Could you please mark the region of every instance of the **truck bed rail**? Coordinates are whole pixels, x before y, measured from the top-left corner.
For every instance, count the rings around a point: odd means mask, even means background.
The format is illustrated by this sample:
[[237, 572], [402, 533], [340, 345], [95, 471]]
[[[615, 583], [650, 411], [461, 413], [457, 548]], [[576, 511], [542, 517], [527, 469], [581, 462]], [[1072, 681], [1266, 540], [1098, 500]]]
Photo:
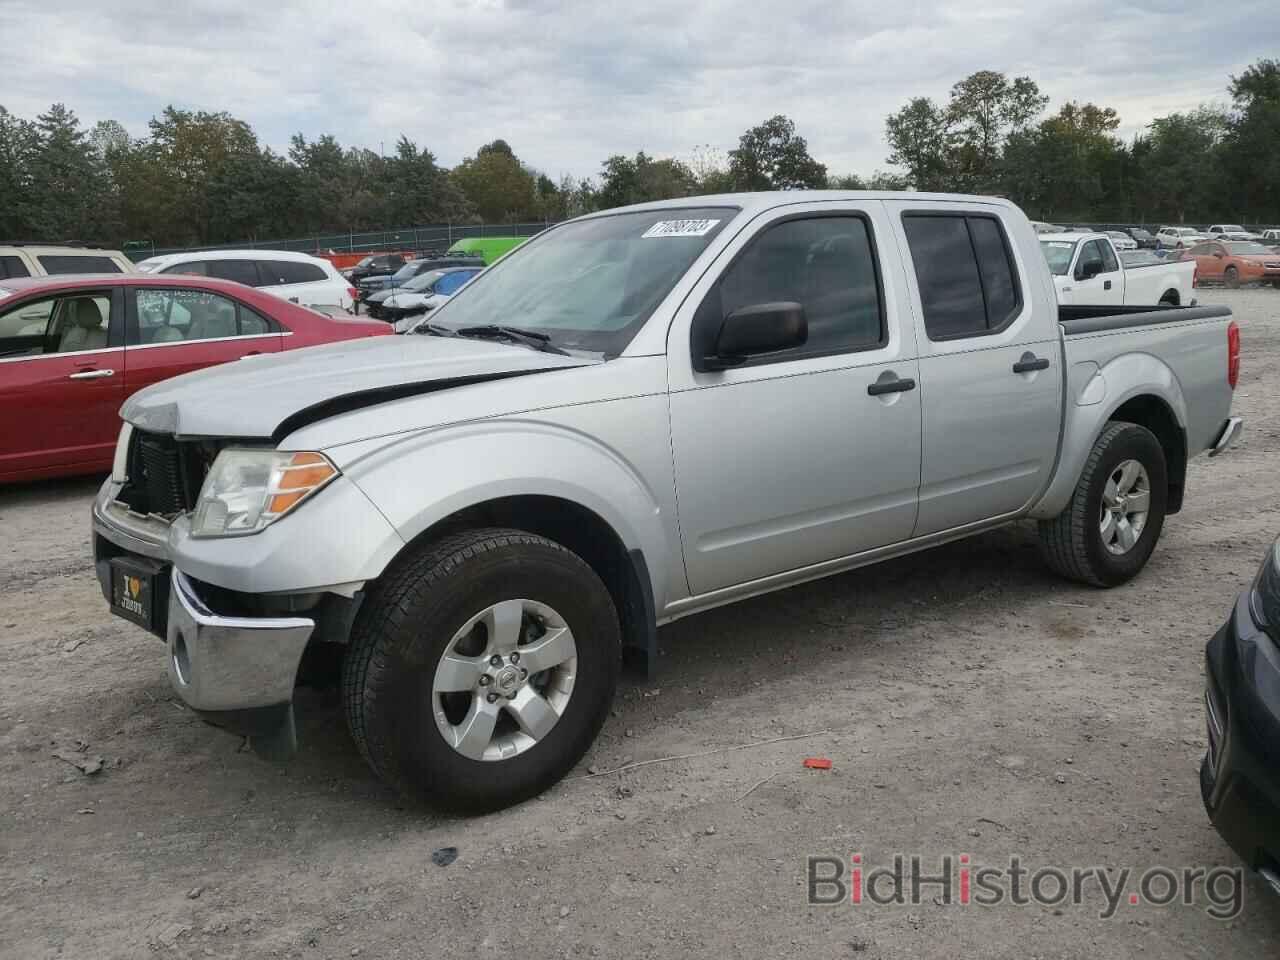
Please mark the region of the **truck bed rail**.
[[1221, 305], [1180, 307], [1171, 306], [1059, 305], [1059, 322], [1065, 334], [1081, 334], [1158, 324], [1206, 319], [1231, 316], [1230, 308]]

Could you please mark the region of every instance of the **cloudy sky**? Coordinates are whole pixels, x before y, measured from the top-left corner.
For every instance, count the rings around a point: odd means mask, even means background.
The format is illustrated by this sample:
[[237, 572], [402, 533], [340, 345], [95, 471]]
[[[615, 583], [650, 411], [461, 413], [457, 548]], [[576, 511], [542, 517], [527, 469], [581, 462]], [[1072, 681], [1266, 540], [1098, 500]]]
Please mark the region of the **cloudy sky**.
[[524, 161], [551, 174], [593, 175], [606, 155], [638, 151], [687, 159], [699, 144], [730, 149], [744, 129], [780, 111], [795, 119], [813, 154], [835, 174], [884, 168], [883, 117], [915, 94], [944, 99], [952, 83], [978, 68], [1030, 75], [1051, 98], [1051, 109], [1071, 98], [1116, 107], [1129, 137], [1153, 117], [1226, 98], [1227, 78], [1260, 57], [1280, 55], [1280, 14], [1275, 1], [1231, 0], [1221, 4], [1110, 0], [1036, 4], [862, 0], [792, 0], [788, 3], [721, 0], [561, 3], [544, 0], [378, 0], [251, 2], [244, 0], [182, 0], [168, 4], [130, 0], [0, 0], [0, 27], [8, 41], [0, 61], [0, 106], [30, 118], [55, 101], [65, 102], [87, 122], [116, 118], [137, 135], [164, 105], [231, 113], [250, 122], [265, 143], [281, 148], [295, 131], [311, 138], [330, 131], [346, 144], [389, 149], [402, 132], [451, 165], [495, 137], [507, 138]]

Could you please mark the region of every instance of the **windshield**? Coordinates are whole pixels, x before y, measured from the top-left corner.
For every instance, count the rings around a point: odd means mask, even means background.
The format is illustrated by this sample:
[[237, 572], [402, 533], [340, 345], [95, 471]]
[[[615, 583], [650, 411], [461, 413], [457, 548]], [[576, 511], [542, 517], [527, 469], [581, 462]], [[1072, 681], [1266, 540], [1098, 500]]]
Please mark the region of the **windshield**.
[[401, 283], [410, 279], [416, 275], [416, 266], [410, 263], [397, 270], [392, 276], [392, 280], [396, 282]]
[[366, 267], [372, 264], [374, 257], [372, 256], [367, 256], [359, 261], [356, 265], [356, 268]]
[[1246, 232], [1241, 225], [1226, 224], [1220, 227], [1220, 231], [1231, 233], [1242, 232]]
[[1069, 268], [1076, 244], [1072, 241], [1041, 240], [1041, 248], [1052, 273], [1056, 275], [1065, 275]]
[[1107, 235], [1112, 238], [1124, 240], [1132, 239], [1128, 235], [1120, 231], [1108, 231]]
[[1259, 254], [1270, 255], [1274, 252], [1267, 247], [1260, 243], [1249, 241], [1242, 241], [1238, 242], [1229, 242], [1224, 244], [1232, 255], [1254, 255]]
[[468, 283], [445, 305], [431, 314], [431, 326], [453, 329], [502, 323], [546, 335], [552, 345], [615, 356], [621, 353], [696, 258], [738, 211], [736, 207], [677, 208], [598, 216], [555, 227], [523, 245]]
[[443, 272], [439, 270], [432, 270], [419, 274], [403, 284], [402, 289], [407, 292], [419, 292], [424, 290], [431, 286], [436, 280], [443, 276]]
[[1174, 231], [1175, 234], [1181, 236], [1194, 236], [1199, 235], [1197, 231], [1191, 228], [1176, 228]]

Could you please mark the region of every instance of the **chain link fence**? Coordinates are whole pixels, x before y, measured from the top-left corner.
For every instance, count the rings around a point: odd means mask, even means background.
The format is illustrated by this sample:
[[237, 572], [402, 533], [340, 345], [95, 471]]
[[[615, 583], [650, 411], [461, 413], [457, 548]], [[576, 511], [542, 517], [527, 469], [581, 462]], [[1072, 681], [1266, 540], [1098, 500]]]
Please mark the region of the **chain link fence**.
[[193, 251], [244, 249], [282, 250], [314, 254], [390, 251], [443, 252], [459, 239], [490, 236], [532, 236], [551, 226], [550, 221], [512, 224], [433, 224], [370, 232], [331, 233], [265, 241], [241, 241], [233, 243], [188, 247], [157, 247], [149, 241], [136, 241], [124, 244], [124, 252], [135, 261], [166, 254]]

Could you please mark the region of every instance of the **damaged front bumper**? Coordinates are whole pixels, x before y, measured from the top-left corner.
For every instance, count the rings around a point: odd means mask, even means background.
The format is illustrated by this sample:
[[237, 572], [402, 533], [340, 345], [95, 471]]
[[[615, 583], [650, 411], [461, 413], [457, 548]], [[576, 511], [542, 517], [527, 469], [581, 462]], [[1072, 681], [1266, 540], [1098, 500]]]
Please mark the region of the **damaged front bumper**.
[[231, 616], [216, 614], [201, 594], [202, 584], [182, 572], [170, 560], [166, 541], [158, 537], [158, 522], [114, 510], [101, 492], [94, 505], [92, 519], [95, 569], [104, 595], [113, 612], [124, 616], [113, 603], [113, 563], [150, 573], [151, 594], [146, 626], [167, 644], [167, 670], [172, 688], [187, 705], [206, 721], [248, 738], [256, 752], [275, 760], [293, 755], [297, 747], [292, 705], [293, 689], [303, 655], [318, 623], [307, 616]]

